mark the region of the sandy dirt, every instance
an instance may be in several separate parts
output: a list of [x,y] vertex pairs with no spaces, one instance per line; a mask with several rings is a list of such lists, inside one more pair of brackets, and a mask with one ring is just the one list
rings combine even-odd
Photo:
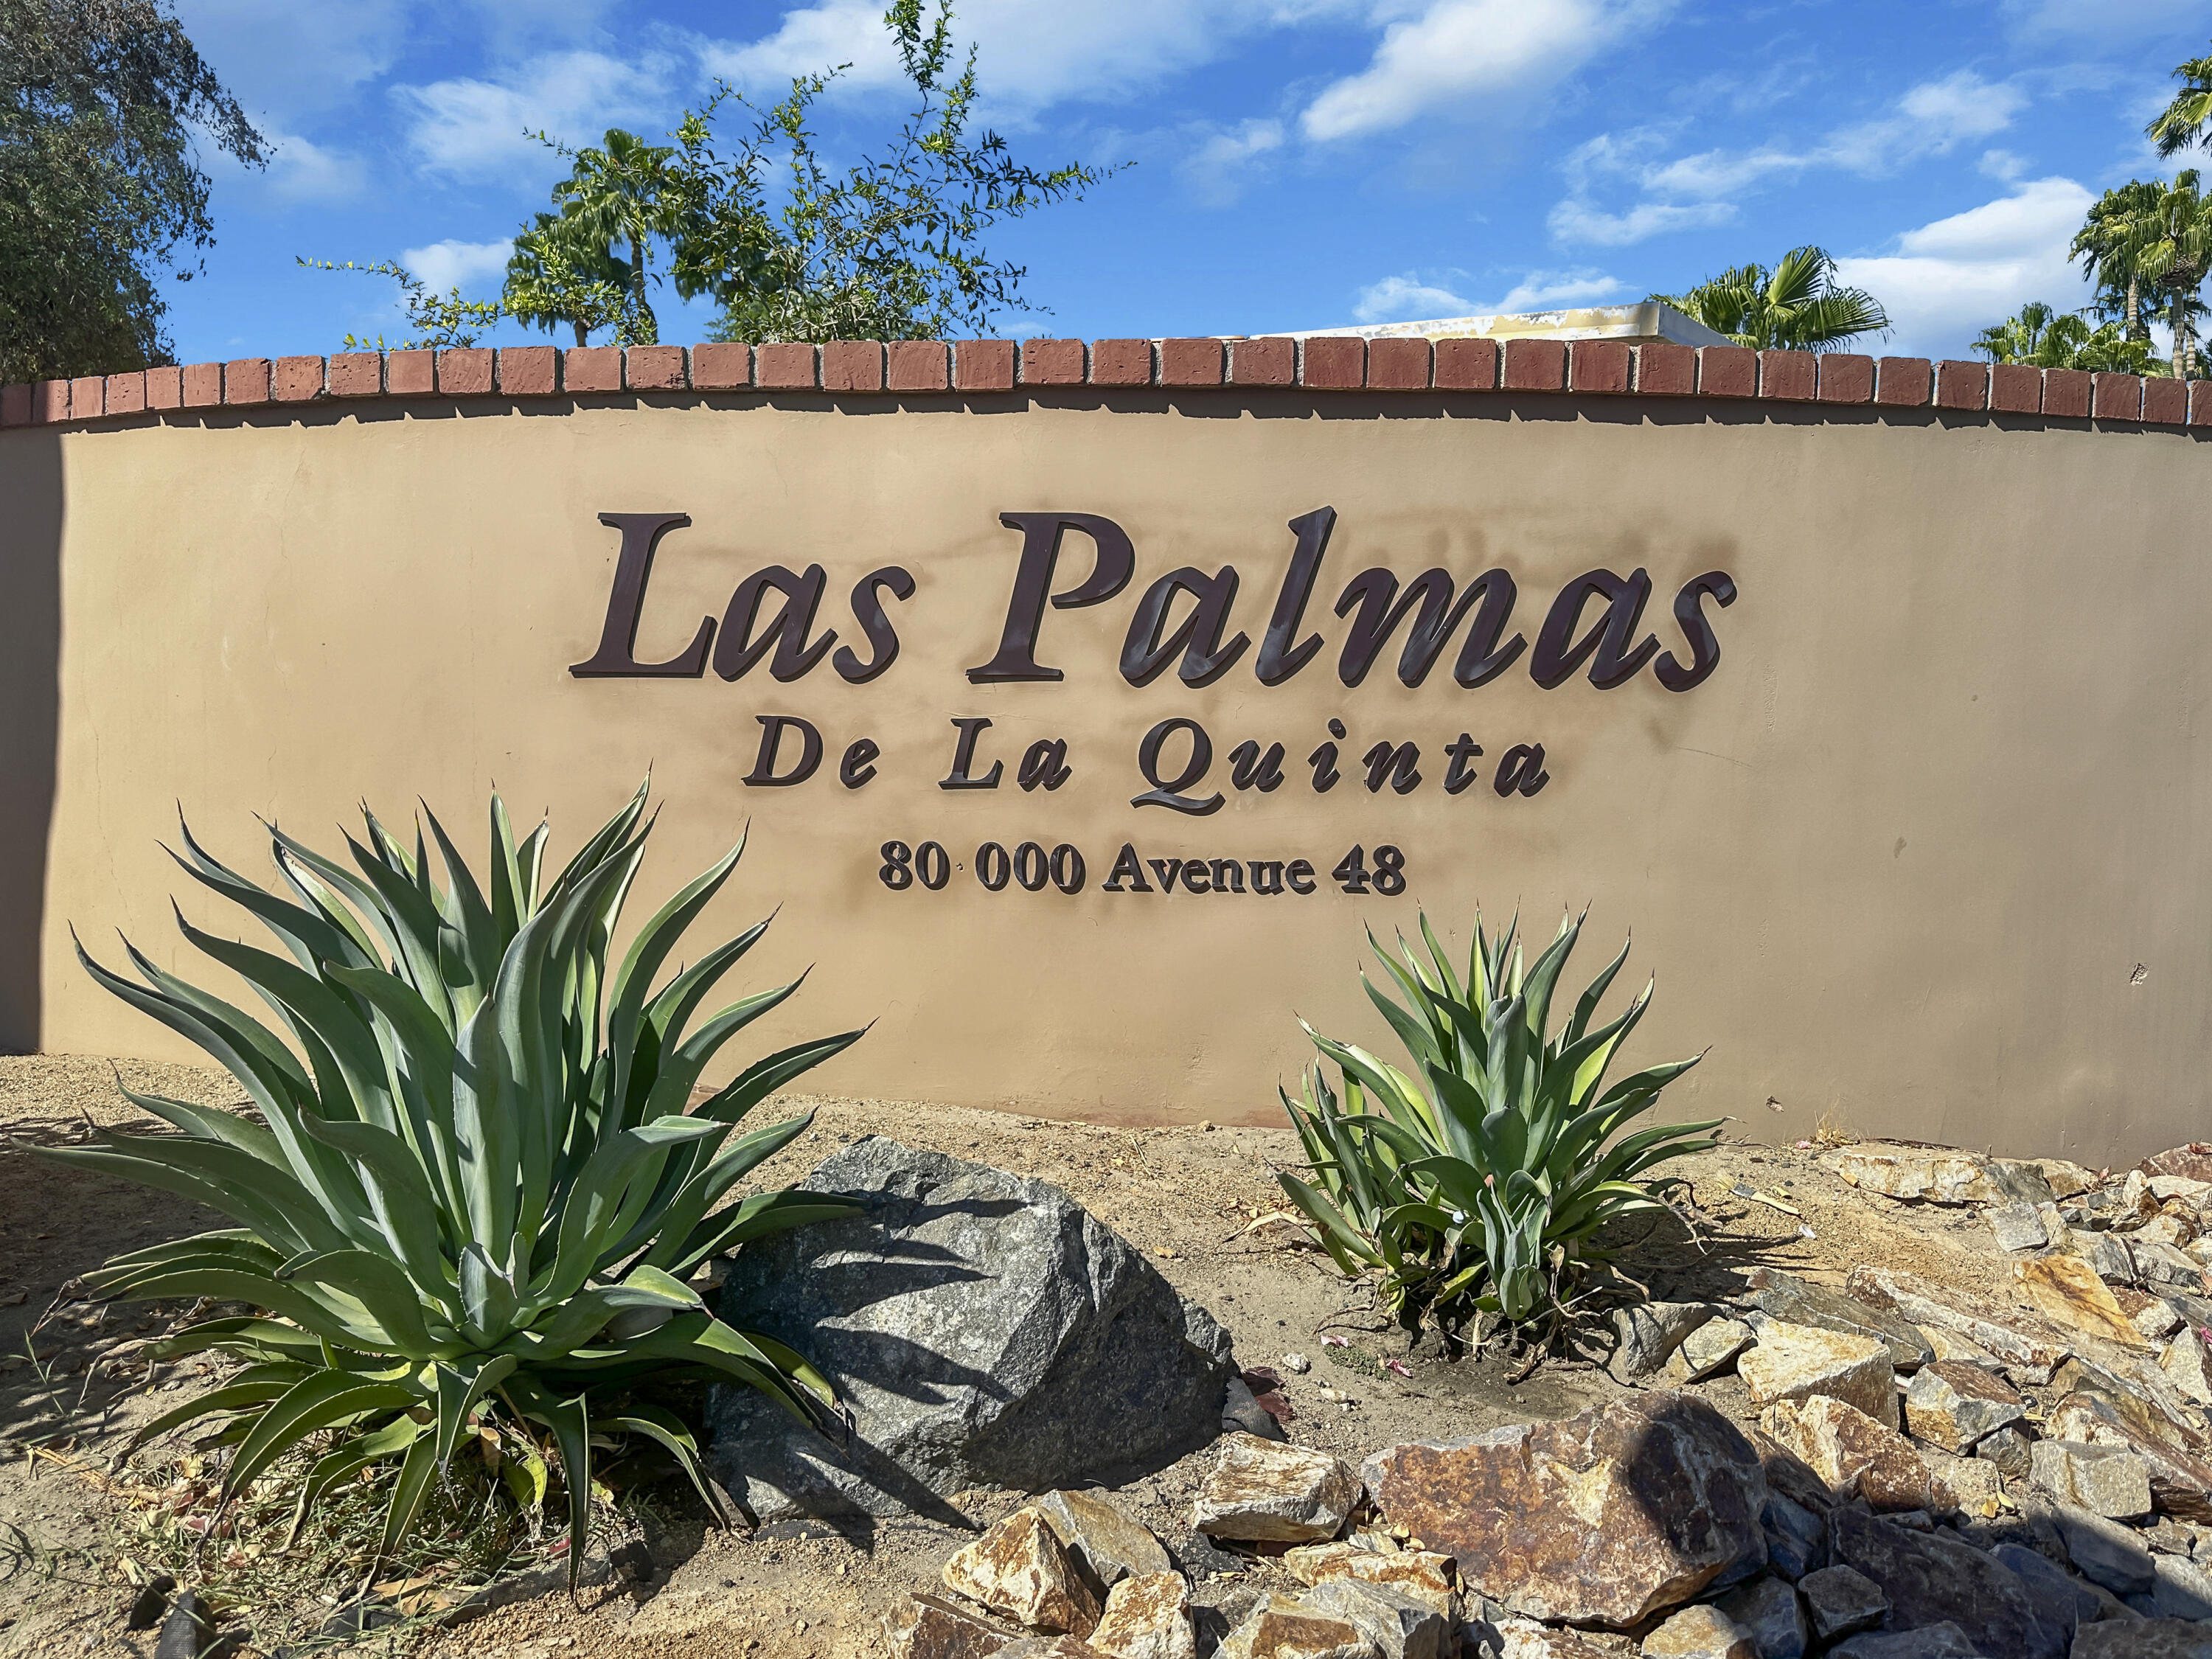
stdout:
[[[1548,1362],[1516,1387],[1502,1360],[1449,1362],[1384,1327],[1279,1217],[1278,1170],[1297,1166],[1289,1128],[1113,1127],[904,1103],[787,1097],[818,1113],[813,1130],[759,1173],[764,1185],[792,1182],[841,1143],[874,1132],[1054,1182],[1147,1254],[1176,1287],[1205,1304],[1233,1335],[1240,1364],[1279,1367],[1286,1352],[1309,1356],[1311,1371],[1286,1376],[1291,1438],[1356,1458],[1399,1440],[1462,1437],[1502,1424],[1568,1415],[1618,1391],[1601,1370],[1570,1360]],[[93,1304],[71,1281],[112,1254],[223,1223],[179,1200],[37,1159],[29,1148],[79,1139],[87,1122],[155,1127],[118,1094],[109,1061],[60,1056],[0,1059],[0,1659],[20,1654],[152,1653],[153,1635],[122,1628],[131,1591],[100,1556],[116,1508],[82,1473],[110,1458],[134,1425],[212,1380],[219,1361],[150,1367],[135,1351],[185,1310]],[[963,1535],[925,1523],[886,1523],[847,1536],[815,1523],[782,1523],[750,1533],[715,1530],[688,1492],[669,1485],[633,1507],[631,1524],[645,1551],[578,1601],[544,1595],[432,1635],[421,1650],[440,1659],[558,1659],[570,1650],[614,1659],[730,1656],[796,1659],[881,1653],[875,1620],[900,1592],[929,1581]],[[1621,1267],[1662,1298],[1714,1296],[1762,1263],[1838,1285],[1852,1264],[1871,1260],[2003,1297],[2003,1263],[1974,1212],[1904,1208],[1859,1193],[1820,1166],[1818,1149],[1737,1141],[1682,1165],[1686,1224],[1636,1222],[1623,1233]],[[1117,1498],[1191,1559],[1200,1600],[1231,1601],[1268,1583],[1273,1568],[1210,1554],[1190,1542],[1188,1498],[1212,1457],[1201,1452],[1118,1489]],[[124,1062],[130,1086],[210,1103],[241,1104],[233,1081],[219,1072]],[[955,1501],[979,1522],[1013,1508],[1018,1495],[986,1491]],[[1797,1214],[1735,1194],[1742,1187],[1777,1198]]]

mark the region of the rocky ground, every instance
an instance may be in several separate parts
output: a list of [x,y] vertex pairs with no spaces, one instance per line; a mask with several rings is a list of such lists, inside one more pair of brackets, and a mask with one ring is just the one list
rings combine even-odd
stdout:
[[[896,1103],[820,1100],[816,1128],[762,1175],[793,1181],[831,1148],[873,1132],[1056,1183],[1133,1243],[1178,1291],[1212,1310],[1287,1438],[1226,1441],[1094,1495],[1164,1545],[1177,1589],[1156,1573],[1124,1626],[1182,1595],[1200,1611],[1188,1632],[1233,1659],[1391,1650],[1358,1592],[1308,1585],[1383,1577],[1454,1596],[1436,1627],[1522,1658],[1629,1651],[1782,1659],[1794,1620],[1808,1620],[1803,1651],[1868,1655],[2195,1652],[2164,1619],[2212,1614],[2212,1585],[2194,1559],[2212,1536],[2212,1444],[2201,1331],[2211,1320],[2197,1235],[2212,1161],[2188,1152],[2114,1175],[1900,1148],[1734,1143],[1688,1164],[1680,1220],[1632,1228],[1621,1261],[1655,1298],[1586,1360],[1552,1358],[1525,1378],[1498,1359],[1449,1361],[1369,1316],[1285,1221],[1273,1172],[1297,1157],[1288,1130],[1103,1127]],[[137,1352],[174,1310],[103,1310],[78,1299],[70,1281],[112,1253],[216,1224],[143,1190],[33,1163],[22,1146],[131,1119],[105,1061],[0,1059],[0,1655],[155,1650],[153,1632],[129,1630],[125,1545],[156,1516],[105,1463],[134,1424],[210,1379],[213,1363],[157,1368]],[[577,1600],[547,1593],[408,1639],[433,1656],[874,1655],[1002,1649],[1014,1628],[988,1563],[941,1576],[975,1531],[891,1520],[862,1529],[792,1520],[726,1534],[673,1487],[629,1505],[627,1543]],[[977,1489],[953,1500],[991,1538],[1088,1570],[1079,1528],[1024,1519],[1032,1493]],[[1247,1486],[1279,1509],[1322,1493],[1293,1535],[1250,1536],[1229,1499]],[[127,1066],[133,1085],[228,1104],[235,1092],[220,1073]],[[1529,1424],[1559,1425],[1450,1455],[1402,1449]],[[918,1590],[975,1628],[957,1639],[917,1621]],[[1397,1647],[1416,1659],[1432,1625],[1413,1619]],[[1468,1517],[1501,1513],[1515,1524],[1490,1537]],[[1257,1473],[1222,1468],[1241,1446]],[[1423,1558],[1377,1570],[1364,1556]]]

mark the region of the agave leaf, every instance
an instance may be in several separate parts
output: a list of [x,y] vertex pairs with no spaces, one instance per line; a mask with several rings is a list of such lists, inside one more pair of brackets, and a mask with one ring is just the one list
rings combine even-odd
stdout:
[[402,1384],[364,1380],[343,1371],[319,1370],[303,1378],[260,1411],[228,1469],[219,1502],[224,1506],[281,1455],[318,1431],[374,1411],[402,1409],[420,1401],[419,1393]]

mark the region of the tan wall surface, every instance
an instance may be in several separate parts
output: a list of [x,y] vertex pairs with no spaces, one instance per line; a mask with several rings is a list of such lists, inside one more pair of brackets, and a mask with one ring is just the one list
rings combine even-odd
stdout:
[[[0,973],[10,1035],[54,1050],[179,1054],[150,1024],[93,988],[70,957],[69,923],[111,960],[118,927],[163,962],[185,963],[167,896],[204,922],[221,914],[160,852],[180,803],[211,849],[263,872],[255,811],[325,846],[360,799],[402,820],[421,793],[474,850],[495,779],[520,817],[550,807],[558,852],[599,823],[649,766],[667,806],[636,903],[655,901],[753,824],[747,860],[697,936],[785,907],[748,979],[820,965],[765,1042],[875,1019],[872,1034],[815,1077],[823,1091],[1091,1116],[1266,1121],[1307,1052],[1292,1016],[1386,1047],[1358,983],[1363,926],[1411,927],[1419,904],[1462,941],[1475,903],[1547,937],[1562,906],[1593,906],[1577,985],[1629,929],[1660,990],[1634,1059],[1712,1050],[1669,1100],[1677,1115],[1728,1111],[1759,1138],[1808,1135],[1825,1113],[1857,1130],[2105,1161],[2203,1134],[2212,953],[2203,453],[2191,433],[1956,417],[1502,396],[1394,409],[1225,393],[903,408],[889,399],[685,399],[538,413],[316,415],[0,435],[8,696],[5,927],[39,934],[37,972]],[[1538,689],[1522,665],[1474,692],[1438,671],[1409,690],[1383,664],[1356,690],[1338,684],[1336,593],[1369,564],[1414,573],[1510,568],[1530,641],[1557,588],[1591,567],[1651,571],[1650,629],[1681,651],[1667,605],[1690,576],[1725,568],[1741,597],[1714,617],[1723,659],[1703,686]],[[823,623],[864,651],[843,596],[871,568],[904,564],[919,591],[893,610],[903,653],[881,678],[586,680],[567,673],[598,641],[618,538],[598,514],[676,510],[694,521],[661,544],[638,655],[669,655],[761,565],[829,568]],[[1341,515],[1307,621],[1329,644],[1286,685],[1259,685],[1250,654],[1211,687],[1124,684],[1115,661],[1139,592],[1176,565],[1243,572],[1234,623],[1259,641],[1292,543],[1285,521],[1327,503]],[[1047,611],[1039,656],[1066,671],[1059,684],[970,685],[998,641],[1020,540],[997,515],[1047,508],[1107,514],[1135,541],[1137,580],[1107,605]],[[1403,897],[1110,895],[1098,886],[1124,840],[1150,856],[1309,857],[1325,872],[1352,842],[1402,847],[1412,885]],[[1132,806],[1138,739],[1171,714],[1206,725],[1222,787],[1234,744],[1284,742],[1287,782],[1200,819]],[[1080,847],[1091,881],[1079,896],[977,888],[973,849],[991,838]],[[1441,790],[1442,746],[1464,729],[1488,751],[1541,741],[1552,781],[1532,799]],[[763,713],[812,719],[830,746],[821,773],[793,789],[744,788]],[[963,865],[945,892],[885,890],[878,846],[938,839]],[[997,792],[941,792],[958,714],[991,717],[984,753],[1009,765]],[[1422,745],[1422,786],[1370,796],[1356,757],[1380,737]],[[1074,777],[1054,793],[1012,786],[1024,746],[1065,737]],[[1316,796],[1302,759],[1334,715],[1348,726],[1346,781]],[[841,788],[836,755],[863,735],[884,750],[872,783]],[[1088,545],[1071,536],[1059,585],[1088,566]]]

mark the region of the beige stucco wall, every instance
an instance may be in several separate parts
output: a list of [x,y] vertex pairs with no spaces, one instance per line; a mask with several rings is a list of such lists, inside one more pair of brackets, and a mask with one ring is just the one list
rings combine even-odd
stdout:
[[[1419,903],[1462,939],[1476,903],[1548,933],[1563,906],[1593,907],[1577,984],[1629,928],[1660,988],[1638,1056],[1711,1049],[1674,1103],[1768,1139],[1808,1134],[1825,1114],[1857,1130],[2106,1161],[2204,1133],[2212,958],[2203,450],[2187,432],[1622,400],[1252,401],[1225,392],[1101,405],[735,399],[454,415],[451,407],[0,434],[9,803],[0,831],[17,969],[0,975],[13,1040],[58,1050],[177,1054],[161,1032],[88,984],[70,957],[69,924],[111,958],[118,927],[165,962],[184,960],[167,902],[242,931],[162,855],[179,802],[211,848],[264,870],[254,812],[328,844],[357,799],[403,819],[419,793],[477,847],[489,785],[573,846],[649,767],[667,805],[640,897],[653,901],[752,825],[751,850],[707,925],[728,930],[782,904],[750,980],[820,965],[758,1044],[874,1019],[869,1037],[817,1075],[823,1090],[1098,1117],[1263,1120],[1307,1054],[1292,1015],[1383,1045],[1357,979],[1364,926],[1410,928]],[[1704,686],[1537,689],[1522,665],[1469,693],[1443,667],[1415,690],[1381,667],[1355,690],[1336,682],[1334,595],[1370,563],[1513,570],[1529,638],[1558,586],[1593,565],[1651,571],[1650,627],[1679,650],[1666,603],[1689,576],[1726,568],[1742,597],[1715,618],[1723,660]],[[661,548],[638,654],[668,655],[761,564],[829,567],[824,622],[861,648],[842,595],[861,573],[893,562],[915,573],[897,664],[879,679],[578,681],[565,672],[597,643],[617,541],[599,513],[690,513]],[[1237,622],[1258,643],[1291,544],[1287,519],[1326,503],[1341,515],[1309,621],[1330,645],[1287,685],[1260,686],[1247,658],[1211,688],[1124,684],[1114,664],[1137,593],[1174,565],[1241,568]],[[1107,514],[1134,538],[1138,580],[1111,604],[1047,613],[1040,656],[1067,671],[1060,684],[970,685],[997,641],[1020,539],[997,514],[1048,507]],[[1404,848],[1413,884],[1404,898],[1109,896],[1097,886],[1125,839],[1149,855],[1310,857],[1324,872],[1352,842]],[[1205,722],[1218,760],[1247,736],[1287,745],[1289,781],[1200,820],[1130,807],[1140,735],[1173,714]],[[878,845],[939,840],[966,866],[984,839],[1081,847],[1090,890],[984,893],[964,866],[942,894],[882,886]],[[1403,798],[1346,781],[1317,797],[1301,760],[1339,715],[1352,760],[1379,737],[1421,743],[1425,784]],[[1531,799],[1441,791],[1442,745],[1464,728],[1488,750],[1540,740],[1553,781]],[[830,757],[804,787],[745,789],[763,712],[813,719]],[[956,715],[988,715],[1010,777],[996,793],[942,793]],[[1012,787],[1022,746],[1066,738],[1075,777],[1054,793]],[[835,757],[862,735],[885,750],[873,783],[840,788]]]

